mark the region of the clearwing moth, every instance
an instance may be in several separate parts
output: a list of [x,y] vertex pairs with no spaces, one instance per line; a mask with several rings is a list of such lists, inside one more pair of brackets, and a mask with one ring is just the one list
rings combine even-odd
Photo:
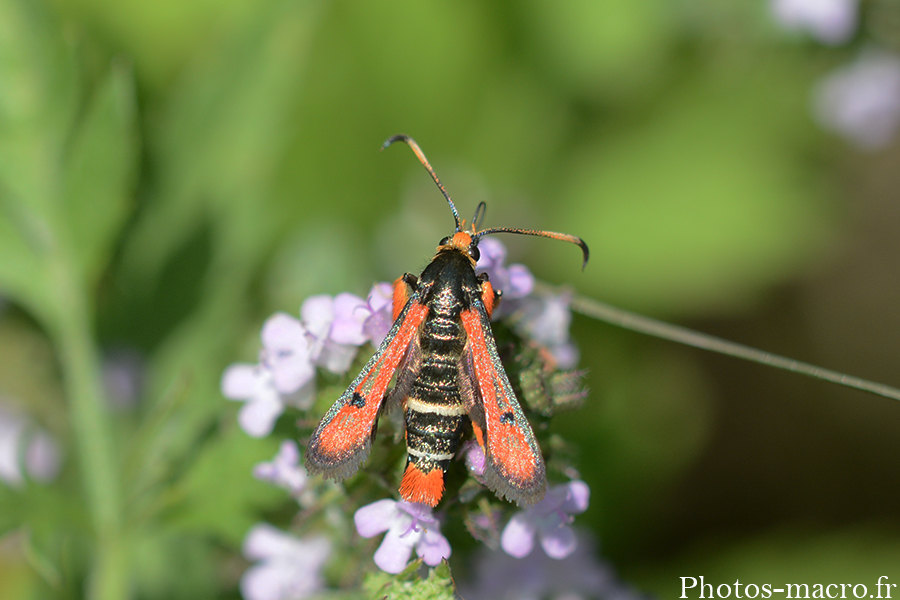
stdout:
[[471,422],[476,440],[485,453],[484,483],[499,496],[526,506],[543,499],[546,488],[546,473],[542,453],[500,361],[489,318],[501,297],[484,274],[476,275],[475,266],[480,255],[478,244],[482,236],[502,232],[547,237],[577,244],[583,252],[583,267],[590,256],[586,243],[576,236],[545,231],[505,228],[476,229],[485,205],[480,203],[468,228],[419,146],[409,136],[397,135],[384,142],[384,148],[399,140],[408,144],[428,171],[449,204],[456,224],[455,233],[440,240],[435,256],[418,277],[408,273],[394,282],[393,325],[380,347],[322,419],[308,442],[305,464],[310,475],[318,473],[337,481],[350,477],[367,457],[380,413],[398,407],[404,408],[408,457],[399,492],[403,500],[436,506],[443,495],[445,474],[458,448],[466,418]]

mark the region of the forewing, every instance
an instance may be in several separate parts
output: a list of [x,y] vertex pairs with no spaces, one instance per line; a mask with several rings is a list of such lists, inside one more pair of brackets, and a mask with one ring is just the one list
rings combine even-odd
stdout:
[[461,317],[468,337],[462,373],[468,373],[467,387],[471,388],[470,418],[485,452],[485,464],[484,481],[498,496],[507,498],[521,505],[531,505],[543,498],[546,488],[546,474],[542,454],[529,424],[516,398],[499,358],[488,317],[480,302],[474,302],[474,307],[463,311]]
[[413,344],[417,330],[428,311],[427,306],[421,303],[414,297],[407,303],[378,350],[368,362],[357,377],[324,416],[311,437],[307,447],[305,465],[310,474],[322,473],[327,479],[342,480],[352,475],[368,455],[375,426],[391,379]]

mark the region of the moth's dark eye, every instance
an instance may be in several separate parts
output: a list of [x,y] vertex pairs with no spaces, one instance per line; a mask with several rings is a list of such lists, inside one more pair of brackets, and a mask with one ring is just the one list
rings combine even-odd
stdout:
[[477,246],[469,248],[469,252],[470,256],[477,262],[480,258],[480,251]]
[[439,246],[443,246],[448,244],[450,242],[451,238],[450,236],[446,236],[439,241]]

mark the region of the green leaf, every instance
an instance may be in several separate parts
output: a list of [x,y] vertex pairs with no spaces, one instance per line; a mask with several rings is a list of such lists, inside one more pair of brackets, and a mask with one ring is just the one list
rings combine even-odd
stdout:
[[185,528],[214,534],[237,547],[250,527],[261,518],[258,511],[268,508],[274,508],[286,501],[287,495],[284,491],[251,477],[253,466],[259,462],[271,460],[277,452],[279,442],[276,438],[252,439],[236,427],[202,446],[201,453],[178,486],[182,498],[172,523],[176,531]]
[[0,485],[0,537],[2,537],[20,525],[21,525],[21,495],[15,490],[11,488],[3,481]]
[[40,10],[40,3],[3,0],[0,4],[0,22],[6,26],[0,40],[0,292],[21,302],[49,325],[58,318],[56,302],[65,297],[58,270],[72,270],[78,283],[91,287],[105,266],[111,247],[126,216],[136,168],[136,147],[130,72],[116,67],[89,98],[82,84],[74,53],[64,43],[57,25],[50,16]]
[[319,2],[280,2],[262,8],[242,30],[197,56],[183,79],[185,85],[175,88],[162,110],[154,115],[150,149],[158,165],[158,184],[125,249],[122,271],[133,285],[155,284],[168,259],[209,221],[213,228],[213,263],[222,269],[213,274],[230,278],[241,266],[255,267],[263,254],[271,249],[275,234],[285,223],[268,205],[273,175],[291,131],[286,122],[303,89],[303,75]]
[[143,530],[135,537],[133,582],[137,592],[134,596],[155,600],[199,600],[217,597],[218,588],[217,573],[214,562],[218,550],[210,539],[199,536],[186,536],[181,533],[152,528]]
[[[185,387],[186,401],[166,431],[166,442],[175,456],[188,453],[226,406],[218,387],[221,373],[234,356],[232,348],[246,327],[246,297],[250,283],[260,277],[259,266],[278,240],[277,233],[287,222],[269,206],[271,180],[290,129],[286,124],[298,94],[305,92],[303,75],[320,2],[279,1],[263,5],[243,27],[199,55],[159,111],[147,118],[154,123],[148,142],[156,168],[156,182],[125,246],[118,272],[126,298],[115,307],[121,315],[119,327],[128,332],[133,312],[141,310],[150,326],[158,331],[148,377],[148,396],[157,401],[176,387]],[[189,282],[177,280],[176,285],[196,286],[196,303],[188,307],[175,329],[168,318],[168,306],[161,310],[152,300],[169,292],[164,276],[175,257],[184,258],[174,269],[182,273],[185,259],[199,264]],[[178,255],[198,235],[198,231],[206,232],[205,257]],[[237,527],[228,531],[234,538]]]
[[422,578],[420,574],[421,558],[411,563],[403,572],[394,576],[380,571],[368,574],[365,579],[363,586],[370,598],[389,598],[393,600],[456,600],[456,596],[449,566],[446,560],[436,567],[429,569],[427,577]]
[[51,313],[50,275],[46,255],[53,243],[54,232],[50,224],[59,196],[60,154],[77,110],[80,93],[72,57],[58,35],[50,16],[41,10],[41,3],[24,0],[1,0],[0,5],[0,144],[0,294],[20,300],[40,314]]
[[142,80],[142,90],[150,92],[150,96],[171,85],[186,61],[211,38],[215,38],[224,32],[241,27],[260,5],[271,4],[273,0],[196,0],[188,2],[181,0],[160,0],[151,3],[110,0],[57,0],[54,4],[63,8],[70,14],[75,13],[79,22],[89,31],[101,32],[107,46],[122,54],[132,57]]
[[60,214],[61,224],[69,229],[69,238],[76,261],[87,281],[93,283],[107,264],[114,243],[131,209],[130,195],[135,181],[137,162],[137,150],[132,75],[130,68],[120,63],[114,63],[109,76],[95,92],[84,116],[76,126],[63,168],[64,192]]

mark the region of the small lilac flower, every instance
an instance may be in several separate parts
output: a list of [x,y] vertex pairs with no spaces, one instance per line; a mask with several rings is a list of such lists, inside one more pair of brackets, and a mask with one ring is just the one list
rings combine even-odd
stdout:
[[15,414],[0,407],[0,479],[13,487],[20,487],[25,483],[25,473],[33,480],[45,483],[54,480],[60,469],[61,455],[58,443],[49,433],[33,425],[27,417]]
[[556,559],[562,559],[574,552],[577,545],[575,534],[569,525],[574,519],[569,515],[582,513],[587,509],[590,493],[588,486],[582,481],[575,480],[564,485],[556,486],[548,490],[543,500],[513,516],[501,535],[501,546],[506,553],[517,558],[523,558],[532,552],[536,534],[544,550],[549,557]]
[[293,497],[298,498],[305,488],[308,480],[307,472],[300,464],[300,454],[297,444],[291,440],[286,440],[282,444],[278,453],[271,462],[263,462],[256,465],[252,474],[258,479],[272,483],[289,491]]
[[260,362],[268,367],[272,375],[275,388],[280,394],[291,394],[315,377],[315,368],[312,362],[313,356],[313,345],[309,338],[307,328],[298,320],[288,314],[279,312],[271,316],[264,324],[261,334],[263,349]]
[[367,337],[376,348],[380,346],[392,326],[392,315],[393,285],[383,282],[374,284],[367,298],[366,307],[368,313],[363,325],[363,329]]
[[258,524],[250,531],[243,545],[244,556],[249,560],[258,562],[247,570],[241,578],[240,587],[244,600],[298,600],[315,595],[324,585],[319,571],[326,562],[331,551],[331,544],[327,539],[320,537],[308,539],[301,539],[283,532],[268,524]]
[[314,296],[306,300],[301,308],[302,321],[308,326],[313,345],[312,355],[315,363],[335,373],[343,373],[348,369],[359,347],[370,340],[375,347],[379,346],[391,327],[393,285],[386,283],[376,283],[365,300],[347,292],[332,298],[326,295]]
[[406,566],[413,549],[429,566],[435,566],[452,553],[449,543],[441,534],[439,521],[431,514],[431,507],[423,504],[383,499],[358,509],[353,517],[359,535],[368,538],[387,531],[385,537],[374,556],[374,562],[383,571],[394,574],[400,573]]
[[[336,298],[326,295],[319,295],[308,298],[301,307],[301,317],[308,330],[312,345],[311,355],[314,363],[333,373],[342,374],[348,370],[360,344],[345,342],[358,340],[363,326],[354,309],[365,303],[351,294],[341,294],[339,305],[335,304]],[[333,338],[334,331],[338,331],[338,339]]]
[[784,27],[791,30],[805,30],[820,42],[830,45],[842,44],[852,37],[857,28],[858,10],[858,0],[772,0],[771,7],[776,20]]
[[874,150],[885,147],[890,143],[900,126],[900,55],[878,51],[869,51],[862,54],[856,61],[839,69],[820,82],[814,91],[813,106],[815,115],[822,126],[839,134],[864,150]]
[[0,408],[0,479],[12,487],[19,487],[25,482],[20,466],[20,454],[23,443],[23,438],[28,422],[23,418],[13,414]]
[[364,331],[364,324],[368,314],[366,301],[350,293],[337,294],[334,300],[334,318],[329,336],[334,342],[345,345],[360,346],[369,340]]
[[145,362],[140,353],[133,348],[120,347],[111,349],[104,353],[101,368],[103,384],[110,406],[115,410],[125,411],[136,408],[143,383]]
[[476,266],[476,273],[487,273],[492,286],[497,290],[502,291],[504,302],[523,298],[531,293],[534,285],[534,278],[526,266],[520,264],[504,265],[507,253],[505,246],[497,238],[485,237],[479,241],[480,258]]
[[274,378],[270,370],[262,365],[237,363],[228,367],[223,374],[221,385],[222,394],[228,399],[245,402],[238,415],[238,422],[241,428],[252,437],[263,437],[271,433],[277,418],[284,412],[285,405],[275,386]]
[[58,443],[50,434],[42,430],[37,430],[32,435],[25,453],[24,462],[27,473],[32,479],[43,483],[47,483],[54,480],[58,474],[61,466],[61,453]]
[[515,299],[524,297],[530,294],[533,289],[535,280],[533,275],[525,265],[516,263],[509,265],[507,270],[508,280],[508,284],[507,288],[501,288],[511,290],[507,293],[508,299]]
[[484,452],[477,442],[469,440],[464,443],[460,453],[464,458],[467,469],[474,475],[479,478],[484,474],[485,464],[485,456]]

